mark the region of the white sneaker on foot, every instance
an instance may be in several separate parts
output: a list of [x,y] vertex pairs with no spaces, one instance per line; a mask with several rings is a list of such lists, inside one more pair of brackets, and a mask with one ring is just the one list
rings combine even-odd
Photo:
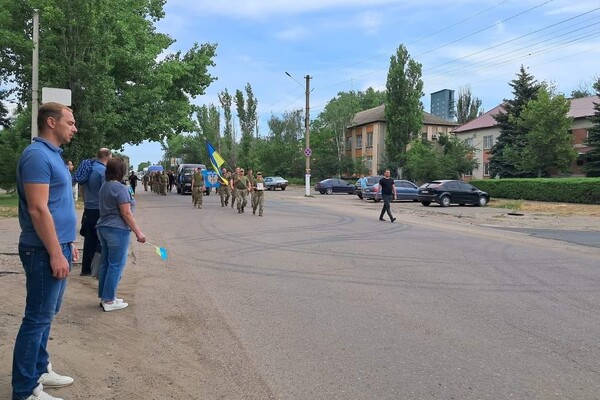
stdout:
[[104,302],[102,302],[102,306],[104,311],[106,312],[123,309],[127,307],[129,303],[121,302],[117,302],[115,301],[111,304]]
[[63,399],[55,397],[54,397],[43,391],[43,386],[40,384],[35,388],[33,392],[26,400],[63,400]]
[[41,375],[38,381],[42,385],[47,387],[58,388],[67,386],[71,385],[74,381],[74,379],[68,376],[64,376],[60,375],[53,371],[51,363],[49,363],[47,368],[48,372]]

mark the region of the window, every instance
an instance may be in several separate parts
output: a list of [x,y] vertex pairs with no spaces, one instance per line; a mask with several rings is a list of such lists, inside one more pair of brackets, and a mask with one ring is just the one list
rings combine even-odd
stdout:
[[466,171],[464,175],[467,176],[471,176],[473,175],[473,171],[471,170],[467,171]]
[[468,138],[464,140],[464,143],[468,146],[473,147],[474,143],[474,139],[471,137],[472,138]]
[[362,149],[362,135],[357,135],[356,138],[356,149]]
[[483,175],[486,176],[490,176],[489,167],[489,163],[484,163],[484,170]]
[[427,136],[427,132],[421,132],[421,140],[425,142],[426,141],[428,140]]
[[352,140],[351,136],[347,136],[345,142],[345,146],[346,150],[351,150],[352,148]]
[[367,156],[366,159],[366,166],[369,172],[370,174],[372,170],[373,157],[371,156]]
[[373,133],[367,133],[367,138],[366,147],[369,148],[373,147]]
[[484,149],[491,149],[494,143],[493,144],[494,139],[493,135],[488,135],[490,136],[484,136],[483,139],[483,145]]

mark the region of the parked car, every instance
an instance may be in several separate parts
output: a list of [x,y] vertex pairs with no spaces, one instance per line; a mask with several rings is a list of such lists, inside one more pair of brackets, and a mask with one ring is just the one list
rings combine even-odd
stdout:
[[490,199],[488,193],[482,191],[470,184],[459,180],[437,180],[425,184],[419,187],[418,194],[418,200],[425,206],[429,206],[433,201],[439,204],[443,207],[447,207],[451,204],[460,204],[458,205],[472,204],[478,206],[484,206],[489,203]]
[[282,189],[280,190],[285,190],[289,183],[289,182],[281,177],[277,176],[273,177],[265,177],[264,180],[265,188],[268,190],[274,190],[278,188]]
[[[366,188],[370,188],[374,185],[378,183],[379,181],[383,176],[368,176],[364,178],[368,179],[367,180]],[[363,195],[363,190],[360,185],[360,180],[356,180],[358,181],[355,184],[355,189],[354,193],[361,199],[363,199],[364,193]]]
[[204,164],[179,164],[176,175],[176,187],[177,193],[184,195],[184,194],[193,192],[191,187],[192,179],[193,174],[197,168],[200,168],[203,174],[205,181],[206,186],[205,195],[210,195],[210,189],[213,185],[209,184],[209,181],[206,174],[209,172]]
[[[396,191],[396,200],[406,200],[417,201],[418,193],[418,186],[410,181],[404,180],[394,180],[394,183]],[[382,200],[382,197],[379,182],[378,184],[373,185],[370,191],[370,195],[375,202],[378,202]]]
[[322,194],[343,193],[354,194],[355,186],[354,184],[342,179],[334,178],[330,178],[318,182],[315,186],[315,190]]

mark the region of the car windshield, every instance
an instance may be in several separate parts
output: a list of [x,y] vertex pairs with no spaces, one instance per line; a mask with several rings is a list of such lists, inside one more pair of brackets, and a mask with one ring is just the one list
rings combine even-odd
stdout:
[[440,182],[429,182],[431,183],[427,183],[424,187],[429,188],[436,188],[442,185],[444,183]]

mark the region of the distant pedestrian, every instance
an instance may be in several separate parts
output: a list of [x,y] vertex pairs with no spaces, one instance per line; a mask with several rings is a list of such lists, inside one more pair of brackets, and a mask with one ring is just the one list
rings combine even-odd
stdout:
[[367,178],[363,175],[365,174],[361,174],[358,183],[359,181],[359,188],[361,192],[361,196],[362,200],[366,201],[366,200],[365,196],[364,198],[365,190],[367,187]]
[[128,179],[129,182],[132,189],[133,194],[135,195],[136,186],[139,179],[137,175],[134,171],[131,171],[130,175]]
[[60,311],[67,280],[73,261],[78,261],[79,253],[73,243],[76,237],[77,218],[72,191],[72,178],[62,158],[60,145],[69,144],[77,130],[72,110],[62,104],[47,102],[40,107],[37,116],[39,135],[22,153],[18,163],[16,177],[19,202],[19,222],[21,229],[19,240],[19,255],[24,268],[26,296],[24,317],[15,341],[12,369],[12,399],[55,399],[43,391],[44,387],[63,387],[73,383],[73,378],[60,375],[53,371],[48,350],[48,341],[54,316]]
[[385,169],[384,177],[380,179],[379,183],[382,197],[384,203],[380,215],[379,220],[384,221],[386,220],[383,217],[385,213],[387,213],[392,223],[397,219],[392,216],[391,209],[391,203],[392,199],[396,199],[396,191],[394,181],[390,176],[390,169]]
[[262,172],[257,172],[257,176],[254,180],[253,187],[252,203],[253,215],[255,215],[257,208],[259,212],[259,216],[263,217],[264,195],[265,187]]

